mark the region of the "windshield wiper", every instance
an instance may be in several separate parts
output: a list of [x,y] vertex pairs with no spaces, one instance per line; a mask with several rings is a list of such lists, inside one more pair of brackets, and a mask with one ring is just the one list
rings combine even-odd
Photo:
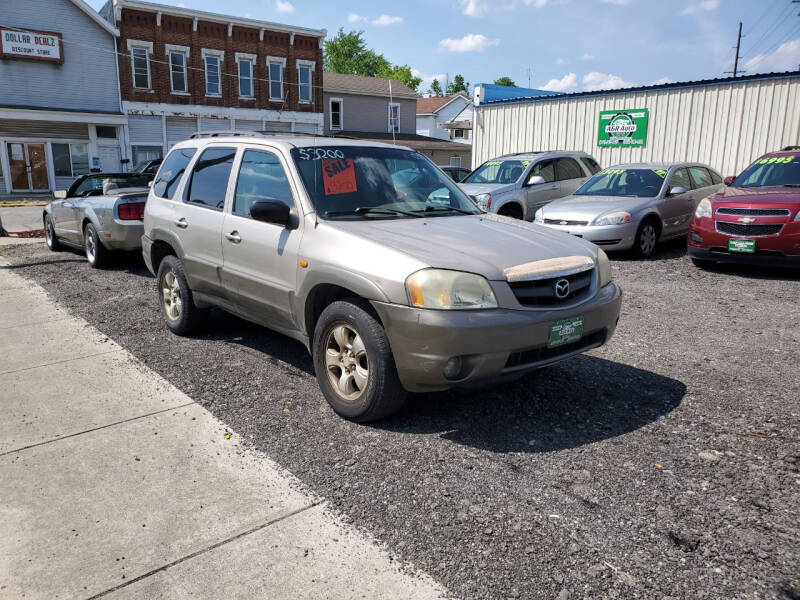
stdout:
[[396,209],[373,207],[358,207],[349,211],[327,211],[325,214],[326,217],[333,216],[338,216],[370,214],[397,215],[401,215],[418,218],[422,218],[422,215]]
[[443,206],[439,207],[435,206],[427,206],[423,209],[418,209],[413,212],[424,212],[428,213],[433,212],[448,212],[452,211],[457,212],[463,214],[467,214],[472,215],[477,214],[475,212],[456,207],[448,206]]

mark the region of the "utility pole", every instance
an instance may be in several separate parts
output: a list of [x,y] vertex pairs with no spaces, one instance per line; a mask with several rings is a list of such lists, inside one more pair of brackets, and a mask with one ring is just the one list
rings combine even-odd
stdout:
[[529,66],[526,70],[527,72],[528,84],[528,88],[532,87],[531,86],[531,77],[532,71],[530,67]]
[[724,73],[732,73],[734,79],[739,73],[743,73],[747,71],[739,71],[738,66],[739,61],[741,58],[740,53],[740,49],[742,34],[742,23],[740,20],[738,27],[737,43],[735,47],[735,53],[734,66],[733,71],[727,71]]

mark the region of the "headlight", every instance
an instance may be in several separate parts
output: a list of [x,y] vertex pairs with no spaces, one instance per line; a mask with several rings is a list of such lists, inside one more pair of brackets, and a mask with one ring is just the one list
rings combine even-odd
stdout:
[[543,208],[539,208],[535,213],[534,218],[534,222],[540,223],[544,221],[543,212]]
[[612,271],[610,261],[606,253],[602,249],[598,249],[598,271],[599,287],[603,287],[612,281]]
[[712,217],[712,206],[710,201],[708,198],[704,198],[699,202],[697,207],[695,211],[695,216],[699,218],[700,217]]
[[457,271],[433,269],[424,269],[409,276],[406,281],[406,286],[411,306],[433,309],[470,309],[497,308],[497,301],[487,279],[479,275]]
[[798,210],[798,212],[793,220],[794,222],[800,221],[800,210]]
[[486,193],[475,196],[475,203],[482,209],[486,211],[490,209],[492,199],[490,194]]
[[629,213],[622,211],[610,213],[597,218],[593,223],[593,225],[614,225],[628,223],[630,222],[631,216]]

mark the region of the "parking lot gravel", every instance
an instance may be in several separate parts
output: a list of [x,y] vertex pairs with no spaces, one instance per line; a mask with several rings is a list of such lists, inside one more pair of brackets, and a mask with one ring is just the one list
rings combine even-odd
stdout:
[[48,252],[43,245],[2,248],[15,271],[41,284],[62,306],[96,326],[326,498],[347,518],[386,544],[395,556],[429,572],[459,598],[533,598],[542,599],[655,598],[800,599],[800,351],[800,277],[797,273],[730,267],[700,271],[689,261],[681,244],[671,244],[647,262],[616,257],[613,270],[625,293],[622,316],[616,335],[606,347],[537,372],[514,384],[415,396],[396,418],[368,426],[351,424],[335,416],[327,406],[313,376],[310,357],[298,342],[214,310],[205,331],[191,338],[177,338],[161,323],[152,279],[137,256],[127,256],[105,271],[91,270],[80,254]]

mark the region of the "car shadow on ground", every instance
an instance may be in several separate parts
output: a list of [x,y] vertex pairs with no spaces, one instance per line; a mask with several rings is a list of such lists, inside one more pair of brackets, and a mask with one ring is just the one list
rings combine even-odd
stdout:
[[700,267],[696,267],[705,271],[713,273],[738,276],[750,279],[782,281],[800,281],[800,267],[795,268],[787,267],[772,267],[753,265],[749,265],[730,263],[712,263],[711,265]]
[[374,424],[376,428],[411,434],[435,434],[459,444],[497,453],[522,452],[548,452],[579,447],[635,431],[659,419],[679,406],[686,392],[686,386],[680,381],[627,365],[593,356],[583,355],[537,371],[514,383],[469,390],[453,390],[441,393],[412,395],[405,410],[390,420]]
[[609,252],[608,255],[613,260],[623,262],[650,261],[683,259],[687,254],[687,245],[685,236],[660,243],[656,247],[651,257],[644,259],[640,257],[632,250],[628,251]]

